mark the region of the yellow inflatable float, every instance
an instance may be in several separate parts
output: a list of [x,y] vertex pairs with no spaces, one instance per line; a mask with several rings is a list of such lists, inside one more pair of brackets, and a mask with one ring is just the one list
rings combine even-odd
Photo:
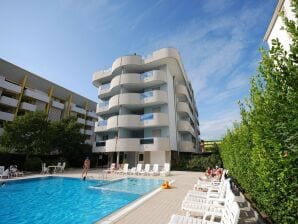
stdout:
[[162,189],[169,189],[172,187],[168,184],[170,183],[166,180],[162,185],[162,187],[161,185]]

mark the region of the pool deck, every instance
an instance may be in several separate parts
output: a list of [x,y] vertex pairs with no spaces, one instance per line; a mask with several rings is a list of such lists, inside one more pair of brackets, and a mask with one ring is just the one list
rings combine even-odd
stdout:
[[[109,224],[113,223],[118,224],[150,224],[154,223],[157,224],[162,223],[160,224],[168,223],[172,214],[177,214],[186,215],[181,209],[181,204],[188,190],[192,189],[198,178],[204,174],[199,172],[172,171],[170,176],[165,177],[157,176],[138,176],[136,175],[128,177],[145,178],[153,178],[164,179],[175,182],[172,185],[172,189],[162,190],[159,189],[149,195],[146,195],[99,221],[97,224]],[[239,224],[246,223],[244,224],[264,223],[258,217],[258,215],[251,207],[241,194],[236,197],[236,199],[241,209]],[[127,177],[124,175],[120,175],[112,174],[104,175],[98,170],[91,170],[88,175],[88,179],[97,179],[114,180]],[[62,174],[57,174],[53,176],[75,177],[80,179],[81,175],[81,170],[77,169],[71,169],[66,171]],[[36,175],[29,175],[22,178],[35,177],[39,177],[44,175],[34,174]],[[22,179],[21,177],[16,179]]]

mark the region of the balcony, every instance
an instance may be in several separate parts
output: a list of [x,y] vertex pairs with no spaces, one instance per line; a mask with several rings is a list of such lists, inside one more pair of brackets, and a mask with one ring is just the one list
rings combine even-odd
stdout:
[[85,124],[85,119],[81,118],[77,118],[77,123],[84,124]]
[[82,134],[85,134],[85,130],[82,128],[78,131]]
[[106,120],[102,120],[102,121],[95,122],[94,131],[95,132],[102,132],[107,130],[107,122]]
[[54,100],[52,102],[52,106],[61,110],[65,109],[64,108],[64,104]]
[[110,98],[110,100],[98,104],[97,109],[97,114],[101,115],[106,113],[109,112],[117,111],[119,108],[119,106],[123,105],[128,108],[133,109],[156,105],[159,105],[167,103],[167,94],[165,91],[156,90],[152,91],[151,91],[139,94],[140,93],[127,93],[116,95]]
[[31,104],[26,102],[22,102],[20,105],[20,109],[26,110],[29,111],[36,111],[36,107],[37,109],[36,105]]
[[5,112],[0,111],[0,120],[8,121],[12,121],[14,118],[14,114],[13,113]]
[[73,103],[71,109],[74,113],[75,112],[85,115],[86,114],[86,110],[82,108],[77,106],[74,104]]
[[92,136],[94,132],[91,130],[87,130],[86,128],[85,132],[85,136],[86,135]]
[[24,95],[28,97],[36,99],[40,101],[42,101],[48,103],[49,103],[49,97],[46,95],[35,90],[30,89],[26,89],[24,92]]
[[195,145],[192,141],[188,141],[184,140],[185,141],[181,141],[180,144],[180,150],[178,151],[183,152],[190,152],[195,153],[196,151]]
[[97,141],[99,142],[95,142],[93,143],[92,152],[95,153],[105,152],[105,148],[106,142],[104,141]]
[[147,72],[142,74],[136,73],[126,73],[119,75],[115,76],[111,81],[111,82],[100,86],[98,91],[98,95],[101,99],[103,98],[112,96],[120,93],[120,89],[122,85],[123,86],[128,89],[136,90],[140,90],[146,88],[152,87],[153,86],[160,85],[167,82],[166,74],[162,71],[158,70],[154,70],[154,71]]
[[97,142],[96,143],[93,149],[94,149],[93,152],[113,152],[117,151],[122,152],[126,152],[155,151],[170,151],[170,145],[169,138],[166,138],[160,137],[158,138],[148,138],[144,139],[140,138],[127,138],[109,139],[105,141]]
[[128,70],[133,69],[143,64],[143,60],[141,56],[139,55],[126,55],[128,56],[123,56],[118,58],[113,62],[112,66],[112,70],[113,72],[120,69],[124,66],[125,66],[126,70]]
[[178,123],[178,131],[185,132],[187,132],[191,133],[195,138],[195,134],[194,129],[189,121],[183,120],[179,120]]
[[18,93],[18,94],[20,93],[22,89],[21,86],[18,85],[10,82],[6,80],[5,79],[5,78],[0,76],[0,88],[2,88],[14,93]]
[[0,136],[2,136],[4,131],[4,129],[2,128],[0,128]]
[[130,129],[141,129],[149,127],[160,127],[167,126],[169,125],[168,114],[164,113],[150,113],[152,114],[138,115],[123,115],[113,116],[106,120],[100,121],[96,124],[95,128],[95,132],[102,132],[116,130],[118,127]]
[[190,96],[187,90],[187,87],[184,85],[178,85],[175,87],[176,93],[177,95],[183,99],[183,101],[187,101],[191,104],[192,103],[191,100]]
[[97,113],[93,111],[88,111],[87,114],[88,117],[91,117],[96,119],[99,117],[95,114]]
[[15,99],[10,97],[2,96],[0,98],[0,104],[1,104],[13,107],[17,107],[18,102],[19,101]]
[[112,74],[112,69],[110,68],[108,69],[99,71],[94,73],[92,78],[92,82],[94,86],[99,87],[100,83],[104,80],[108,79]]
[[85,125],[93,127],[95,123],[95,122],[88,120],[87,119]]

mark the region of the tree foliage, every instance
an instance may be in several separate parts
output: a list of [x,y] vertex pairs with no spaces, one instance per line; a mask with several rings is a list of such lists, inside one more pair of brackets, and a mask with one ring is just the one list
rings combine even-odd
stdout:
[[71,117],[69,118],[63,119],[60,121],[53,122],[51,125],[51,139],[52,145],[51,143],[52,148],[56,150],[64,156],[66,157],[70,157],[78,146],[84,143],[85,139],[85,136],[80,133],[81,124],[77,123],[77,122],[75,118]]
[[[261,50],[262,57],[257,74],[253,78],[251,82],[250,96],[244,103],[240,104],[242,121],[238,124],[234,124],[234,128],[228,131],[222,142],[221,149],[221,155],[225,168],[229,169],[231,174],[246,192],[249,192],[251,196],[259,208],[267,213],[275,223],[295,223],[298,219],[297,215],[298,207],[298,139],[298,62],[297,58],[298,54],[298,28],[296,23],[285,18],[286,29],[290,34],[292,38],[292,42],[289,52],[285,51],[282,45],[277,39],[272,41],[272,47],[269,51]],[[298,3],[293,0],[294,11],[298,20]]]
[[18,116],[11,122],[4,123],[4,132],[1,141],[2,145],[12,152],[18,152],[26,155],[27,160],[29,156],[41,154],[59,153],[66,157],[69,157],[84,143],[85,137],[80,131],[81,125],[77,123],[75,118],[62,119],[61,121],[52,122],[48,121],[46,113],[36,111],[38,112],[29,112],[22,116]]
[[22,116],[17,116],[12,122],[8,122],[4,124],[4,131],[3,135],[1,139],[2,141],[2,145],[14,151],[26,154],[27,158],[28,157],[33,154],[44,153],[49,149],[50,142],[48,136],[50,125],[49,121],[47,120],[47,116],[42,112],[29,112]]

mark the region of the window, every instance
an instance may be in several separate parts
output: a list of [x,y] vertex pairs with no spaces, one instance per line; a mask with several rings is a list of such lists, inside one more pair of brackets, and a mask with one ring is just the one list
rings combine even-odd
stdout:
[[151,120],[152,120],[154,116],[151,112],[150,114],[145,114],[140,116],[140,121]]
[[96,147],[102,147],[106,145],[106,142],[104,141],[99,141],[101,142],[96,142]]
[[152,138],[143,138],[145,139],[140,139],[140,144],[153,144],[154,143],[154,139]]
[[148,97],[152,97],[153,95],[153,91],[147,91],[149,92],[145,92],[140,94],[140,98],[143,99]]
[[107,124],[107,120],[102,120],[98,122],[98,126],[106,126]]
[[151,72],[148,72],[141,74],[140,79],[143,80],[148,78],[152,76],[154,74]]
[[138,160],[139,162],[143,162],[144,160],[144,154],[138,154]]
[[161,137],[161,129],[156,129],[152,130],[152,136],[155,137]]
[[153,108],[152,109],[152,113],[160,113],[160,107],[155,107]]

